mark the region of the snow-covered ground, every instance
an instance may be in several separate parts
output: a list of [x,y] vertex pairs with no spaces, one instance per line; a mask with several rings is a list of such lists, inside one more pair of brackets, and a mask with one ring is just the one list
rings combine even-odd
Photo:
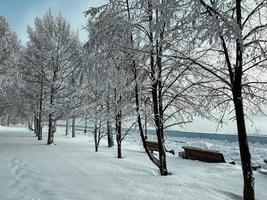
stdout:
[[[242,177],[240,165],[220,164],[212,164],[201,162],[181,159],[176,155],[168,155],[168,167],[172,175],[165,177],[159,176],[158,170],[149,160],[143,150],[137,136],[129,135],[123,143],[123,159],[116,159],[116,147],[110,148],[106,147],[106,141],[103,140],[98,153],[94,153],[93,137],[78,134],[76,138],[72,138],[63,135],[64,131],[59,129],[55,139],[56,145],[45,146],[45,140],[37,141],[35,137],[24,128],[10,128],[0,127],[0,200],[101,200],[115,199],[124,200],[147,200],[151,199],[164,200],[173,199],[192,200],[202,200],[242,199]],[[175,146],[177,152],[181,145],[189,144],[222,150],[227,159],[238,159],[237,144],[214,140],[204,141],[181,138],[180,143],[168,142],[168,146]],[[263,170],[255,173],[256,183],[256,200],[267,200],[267,195],[266,191],[267,177]],[[267,146],[257,144],[252,149],[252,157],[258,161],[267,156]]]

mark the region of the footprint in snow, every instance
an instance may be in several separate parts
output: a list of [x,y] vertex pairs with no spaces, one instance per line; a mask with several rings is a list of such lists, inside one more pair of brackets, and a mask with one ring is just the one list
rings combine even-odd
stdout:
[[40,198],[39,197],[45,196],[52,200],[53,199],[57,199],[57,198],[53,192],[49,190],[48,186],[51,181],[51,179],[42,176],[44,175],[33,166],[22,161],[18,159],[12,159],[8,161],[8,165],[11,171],[12,175],[10,182],[8,186],[8,190],[13,192],[8,195],[7,200],[39,200]]

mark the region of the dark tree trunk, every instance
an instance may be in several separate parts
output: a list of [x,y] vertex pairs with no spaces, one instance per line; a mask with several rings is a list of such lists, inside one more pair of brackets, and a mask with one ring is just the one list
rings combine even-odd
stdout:
[[[243,66],[243,55],[244,47],[243,36],[242,29],[243,31],[242,16],[242,11],[241,0],[235,0],[236,6],[235,5],[236,18],[236,22],[238,26],[235,31],[236,31],[238,37],[236,40],[236,63],[233,69],[225,41],[222,35],[220,37],[221,40],[229,75],[230,82],[229,86],[231,87],[234,105],[235,110],[235,114],[237,127],[239,144],[240,153],[242,168],[244,185],[243,192],[243,200],[255,200],[254,184],[254,180],[253,173],[251,165],[251,156],[248,143],[246,129],[244,113],[243,101],[242,96],[242,88]],[[204,1],[201,1],[203,6],[207,8],[207,6]],[[209,13],[213,18],[214,16],[210,11]]]
[[41,124],[39,123],[40,121],[38,117],[36,119],[36,137],[38,137],[39,132],[40,128],[39,125]]
[[34,132],[37,137],[38,135],[38,118],[36,112],[34,115]]
[[251,165],[251,157],[248,143],[246,129],[244,116],[242,99],[239,97],[235,97],[234,101],[235,105],[236,120],[238,132],[238,136],[240,152],[243,174],[244,185],[243,194],[244,200],[253,200],[255,199],[254,188],[254,180],[253,173]]
[[[108,119],[107,122],[107,133],[108,147],[110,147],[114,146],[114,143],[111,129],[111,125],[109,117],[110,117],[110,110],[109,97],[110,99],[109,95],[109,92],[108,93],[107,108]],[[109,88],[108,92],[109,90],[110,90]]]
[[117,115],[116,120],[116,129],[117,135],[116,133],[117,147],[117,154],[118,158],[122,158],[121,144],[122,140],[122,129],[121,125],[122,126],[121,122],[122,118],[121,119],[122,115],[122,112],[121,109]]
[[[161,88],[159,88],[159,84],[158,80],[157,73],[160,73],[158,64],[159,64],[157,59],[156,62],[157,65],[155,67],[154,56],[154,49],[153,44],[154,42],[152,30],[153,22],[152,24],[153,18],[153,10],[152,1],[148,0],[149,21],[149,26],[150,32],[149,30],[150,42],[150,65],[151,71],[152,91],[152,101],[154,116],[154,122],[155,122],[157,138],[159,146],[159,162],[160,166],[159,167],[161,175],[168,175],[166,160],[166,154],[164,146],[163,133],[161,122],[161,119],[159,109],[159,95],[158,93]],[[156,49],[157,51],[157,56],[158,54],[158,49]]]
[[50,112],[48,119],[48,137],[47,144],[49,145],[53,143],[54,143],[54,139],[53,128],[53,122],[52,115]]
[[42,114],[40,111],[39,115],[38,124],[38,140],[42,140]]
[[[164,144],[164,133],[163,114],[163,106],[162,87],[162,55],[163,45],[162,47],[164,37],[165,27],[165,23],[164,23],[160,31],[160,37],[156,42],[156,65],[158,68],[158,75],[157,79],[158,89],[158,105],[159,111],[158,109],[159,115],[159,134],[161,138],[162,146],[160,150],[162,151],[160,162],[162,162],[163,173],[165,173],[162,175],[166,175],[168,174],[167,169],[166,154]],[[159,21],[159,14],[163,16],[162,12],[159,12],[159,8],[157,8],[156,11],[156,18],[157,24]]]
[[[242,96],[242,85],[243,63],[243,49],[244,47],[242,39],[238,38],[236,41],[236,58],[235,77],[233,80],[233,95],[236,117],[240,152],[242,167],[244,184],[243,195],[244,200],[255,200],[254,185],[254,180],[253,173],[251,165],[251,156],[248,143],[245,123],[243,103]],[[240,35],[242,36],[242,13],[241,0],[236,0],[236,13],[237,23],[239,26]]]
[[41,85],[39,97],[39,104],[38,119],[39,117],[38,124],[38,140],[42,140],[42,117],[43,109],[42,111],[43,107],[43,86],[44,88],[43,79],[43,75],[41,78]]
[[55,119],[53,122],[53,129],[52,130],[54,135],[56,133],[57,129],[57,121]]
[[69,121],[70,120],[66,119],[66,125],[65,134],[67,137],[68,133]]
[[164,146],[163,133],[162,127],[160,123],[160,117],[158,108],[157,93],[155,86],[155,84],[153,84],[152,93],[152,99],[154,115],[154,119],[156,127],[157,138],[159,146],[159,161],[160,165],[159,167],[161,175],[168,175],[167,167],[166,162],[166,154]]
[[6,124],[9,128],[10,122],[10,118],[8,114],[7,117],[7,121],[6,119],[7,122]]
[[[146,144],[146,138],[144,134],[141,118],[140,109],[140,105],[139,98],[140,98],[138,82],[139,82],[138,77],[138,71],[136,61],[135,61],[132,56],[132,65],[131,67],[134,75],[135,85],[135,100],[137,116],[137,120],[140,134],[140,136],[142,140],[143,146],[150,160],[158,167],[160,166],[159,161],[158,159],[154,157],[154,156],[148,148]],[[131,20],[130,9],[128,0],[126,0],[128,17],[128,20]],[[131,32],[130,37],[131,48],[134,48],[134,44],[133,35]]]
[[108,143],[108,147],[110,147],[114,146],[114,143],[112,134],[111,127],[110,128],[111,124],[109,120],[107,120],[107,135]]
[[85,119],[84,132],[85,133],[87,133],[87,116]]
[[[137,77],[137,73],[136,69],[134,69],[135,87],[135,101],[136,105],[137,119],[140,135],[140,136],[142,140],[143,146],[150,160],[158,167],[160,166],[159,160],[155,158],[151,152],[148,148],[146,144],[146,138],[144,134],[141,118],[140,111],[139,95],[138,82]],[[135,65],[135,62],[133,62],[133,65]]]
[[42,111],[43,95],[43,83],[41,86],[39,101],[39,110],[38,115],[39,113],[38,119],[39,117],[38,122],[38,140],[42,140]]
[[50,113],[48,119],[48,136],[47,143],[48,145],[54,143],[54,134],[53,127],[54,129],[53,124],[53,115],[54,114]]
[[102,122],[101,119],[99,124],[97,138],[96,142],[97,142],[96,144],[97,146],[96,145],[97,149],[96,150],[98,151],[101,139],[102,139],[101,129],[102,127]]
[[147,112],[146,114],[147,110],[147,98],[145,101],[145,120],[144,118],[145,122],[145,125],[144,123],[145,127],[145,138],[147,141],[148,136],[147,138]]
[[75,133],[75,117],[73,117],[72,120],[72,137],[74,138],[76,136]]
[[97,131],[97,123],[95,123],[94,134],[95,150],[95,152],[98,152],[98,144]]
[[[50,92],[50,105],[53,109],[54,101],[54,96],[56,91],[54,87],[54,83],[55,83],[57,76],[58,68],[57,64],[56,67],[53,63],[53,75],[51,87]],[[50,110],[51,113],[49,113],[49,117],[48,122],[49,120],[48,124],[49,122],[48,131],[48,138],[47,143],[48,145],[54,143],[54,132],[53,128],[54,130],[53,119],[53,114]]]
[[147,140],[148,139],[147,134],[147,115],[145,113],[145,139]]

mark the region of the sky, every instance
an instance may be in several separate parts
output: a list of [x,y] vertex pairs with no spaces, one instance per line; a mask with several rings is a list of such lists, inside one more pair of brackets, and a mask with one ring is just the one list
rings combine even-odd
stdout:
[[87,33],[82,29],[86,24],[87,20],[83,13],[85,11],[90,7],[98,6],[103,4],[107,1],[103,0],[0,0],[0,15],[6,17],[8,22],[11,27],[17,34],[22,43],[26,43],[27,39],[27,34],[26,30],[28,25],[33,26],[35,17],[38,16],[43,16],[47,11],[50,7],[52,9],[53,13],[57,15],[61,12],[63,15],[71,25],[72,29],[79,31],[81,41],[85,41],[87,37]]
[[[87,40],[87,34],[82,27],[86,25],[87,19],[82,12],[86,11],[90,7],[99,6],[103,4],[108,0],[0,0],[0,15],[6,17],[10,26],[17,34],[19,38],[24,45],[27,41],[27,34],[26,30],[28,25],[33,26],[35,17],[38,16],[42,16],[46,13],[49,8],[51,8],[54,14],[58,14],[61,12],[63,15],[71,25],[72,29],[79,31],[81,41],[84,42]],[[218,124],[219,123],[207,121],[206,119],[196,118],[193,123],[184,127],[184,131],[206,132],[229,133],[236,133],[236,126],[234,121],[227,123],[222,126],[217,130]],[[259,117],[252,117],[253,123],[247,121],[247,128],[249,134],[267,134],[267,128],[266,124],[267,118]]]

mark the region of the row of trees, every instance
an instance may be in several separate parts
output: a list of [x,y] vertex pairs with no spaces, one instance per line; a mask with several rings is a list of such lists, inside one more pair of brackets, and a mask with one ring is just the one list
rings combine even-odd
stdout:
[[[254,180],[251,165],[251,157],[248,144],[245,121],[245,116],[250,112],[254,114],[262,111],[262,106],[266,100],[266,80],[264,76],[266,67],[266,41],[264,37],[266,30],[266,1],[206,1],[202,0],[186,1],[162,0],[142,0],[126,1],[111,1],[106,5],[88,10],[87,14],[91,16],[90,28],[94,30],[90,38],[97,47],[91,46],[93,52],[118,52],[97,63],[105,62],[113,57],[115,61],[113,67],[120,72],[114,81],[119,80],[124,86],[122,93],[126,92],[130,95],[135,96],[135,106],[140,133],[144,146],[149,157],[159,168],[162,175],[168,175],[165,152],[164,139],[166,127],[192,121],[192,112],[210,118],[217,118],[221,123],[226,119],[236,119],[243,173],[244,185],[244,199],[254,199]],[[152,116],[149,120],[155,128],[159,146],[159,158],[155,158],[147,149],[143,132],[143,116]],[[122,114],[130,107],[122,107],[118,112],[120,119]],[[121,105],[126,101],[119,96],[119,101]],[[122,79],[120,74],[129,74]],[[150,108],[144,108],[148,104]],[[102,67],[108,66],[103,63]],[[109,70],[112,65],[108,65]],[[116,84],[115,89],[119,88]],[[120,58],[116,58],[118,54]]]
[[[109,147],[113,146],[112,132],[115,131],[117,144],[118,158],[122,158],[122,142],[129,131],[124,132],[122,127],[126,122],[130,130],[134,125],[138,126],[145,151],[152,162],[159,168],[161,175],[168,175],[165,142],[167,128],[191,122],[196,115],[216,120],[220,123],[230,119],[236,120],[244,182],[244,199],[255,199],[254,190],[254,180],[251,164],[251,159],[246,131],[245,116],[249,113],[262,113],[262,108],[266,100],[266,81],[264,76],[266,67],[266,41],[264,37],[267,25],[265,0],[256,1],[194,0],[111,0],[106,4],[96,8],[91,8],[85,13],[88,18],[87,28],[89,35],[87,44],[81,44],[76,33],[70,30],[70,26],[61,15],[55,18],[49,10],[45,16],[36,18],[34,27],[28,27],[29,40],[24,48],[20,45],[14,33],[10,31],[5,19],[1,17],[1,54],[0,58],[1,70],[1,113],[10,116],[15,115],[28,120],[34,118],[38,139],[42,139],[42,123],[48,122],[48,144],[53,143],[56,120],[80,117],[85,117],[93,127],[96,151],[102,138],[107,136]],[[150,152],[146,145],[145,128],[148,124],[154,128],[159,146],[159,153],[158,157]]]

